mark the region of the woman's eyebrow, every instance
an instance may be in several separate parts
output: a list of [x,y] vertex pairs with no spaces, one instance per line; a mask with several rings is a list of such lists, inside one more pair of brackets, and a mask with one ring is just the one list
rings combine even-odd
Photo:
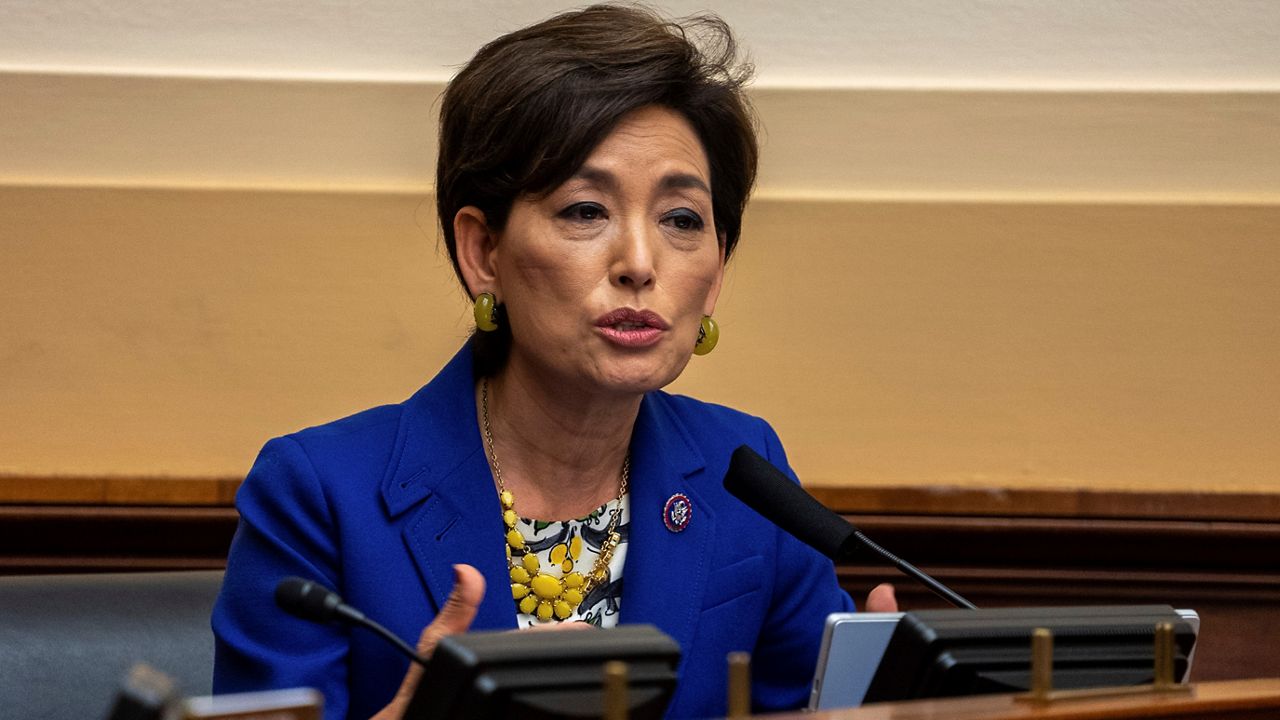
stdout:
[[[588,166],[583,166],[571,176],[570,180],[577,180],[598,186],[608,191],[616,191],[619,185],[618,178],[610,171],[600,168]],[[700,190],[710,195],[711,190],[704,180],[695,174],[680,172],[673,172],[664,176],[659,184],[661,190],[672,190],[691,189]]]
[[710,195],[711,191],[705,182],[699,177],[695,175],[687,173],[672,173],[662,177],[661,186],[664,190],[693,189],[700,190]]
[[617,178],[610,171],[599,168],[584,165],[576,172],[571,176],[570,180],[576,180],[583,181],[589,184],[602,187],[606,190],[613,191],[617,189],[618,185]]

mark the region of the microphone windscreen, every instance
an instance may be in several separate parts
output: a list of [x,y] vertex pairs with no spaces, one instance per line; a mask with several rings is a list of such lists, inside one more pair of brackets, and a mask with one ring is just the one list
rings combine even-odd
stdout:
[[312,581],[297,577],[289,577],[279,583],[275,591],[275,599],[278,606],[290,614],[300,618],[320,622],[325,622],[335,618],[342,599],[335,593]]
[[833,560],[841,560],[845,550],[845,545],[856,529],[841,517],[824,506],[806,492],[788,476],[749,447],[744,445],[734,451],[724,481],[726,490],[779,527]]

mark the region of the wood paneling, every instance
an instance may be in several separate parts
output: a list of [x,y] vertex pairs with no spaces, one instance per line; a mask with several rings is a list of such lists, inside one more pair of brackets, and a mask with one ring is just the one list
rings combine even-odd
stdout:
[[[1260,492],[1169,492],[1129,491],[1086,488],[985,488],[942,486],[837,485],[806,485],[806,490],[825,505],[846,515],[882,515],[878,522],[891,523],[890,516],[901,516],[906,524],[910,516],[1045,518],[1174,520],[1179,521],[1271,521],[1280,519],[1280,494]],[[34,476],[0,474],[0,505],[87,505],[230,506],[241,481],[236,477]]]
[[[1280,522],[1251,522],[1027,517],[847,514],[873,540],[917,565],[981,607],[1159,603],[1198,610],[1203,622],[1194,675],[1201,680],[1280,676],[1280,660],[1272,650],[1280,640]],[[869,556],[839,568],[842,583],[857,600],[878,582],[894,582],[901,605],[909,610],[946,606],[945,602],[883,563]]]
[[68,504],[113,506],[130,505],[183,506],[231,506],[240,482],[240,478],[93,477],[84,476],[60,477],[35,477],[0,475],[0,504]]
[[830,485],[806,485],[806,489],[828,507],[842,513],[891,513],[956,516],[1003,516],[1089,518],[1123,518],[1266,521],[1280,519],[1280,494],[1267,492],[1130,491],[1088,488],[1009,488],[942,486]]
[[199,569],[223,568],[238,515],[232,507],[120,507],[73,505],[47,506],[0,506],[0,573],[13,574]]
[[[813,490],[826,504],[842,512],[875,541],[934,575],[980,606],[1160,603],[1196,609],[1204,620],[1194,676],[1200,680],[1280,676],[1280,661],[1272,649],[1280,644],[1280,513],[1270,512],[1277,499],[1263,495],[1178,493],[1154,495],[1078,490],[1021,490],[997,491],[865,487]],[[57,479],[0,477],[0,574],[210,568],[222,567],[237,521],[231,502],[238,481],[230,479],[68,478]],[[942,607],[945,603],[875,558],[862,557],[839,568],[840,581],[859,600],[878,582],[893,582],[904,609]]]

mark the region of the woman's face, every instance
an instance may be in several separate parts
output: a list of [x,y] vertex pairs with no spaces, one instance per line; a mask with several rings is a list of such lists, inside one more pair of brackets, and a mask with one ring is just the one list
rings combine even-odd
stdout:
[[665,108],[647,107],[624,116],[573,177],[544,197],[521,197],[514,203],[506,226],[488,252],[498,298],[504,304],[514,338],[509,362],[546,380],[600,391],[634,393],[660,388],[676,378],[688,362],[697,337],[701,315],[713,312],[723,276],[723,253],[714,227],[708,161],[695,131],[681,115]]

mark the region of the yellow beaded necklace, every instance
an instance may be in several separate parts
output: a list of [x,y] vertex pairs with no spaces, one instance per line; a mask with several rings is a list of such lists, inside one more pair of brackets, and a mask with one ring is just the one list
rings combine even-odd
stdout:
[[490,461],[498,487],[506,533],[506,550],[513,597],[521,613],[533,615],[540,621],[561,620],[568,618],[593,588],[605,580],[609,564],[620,541],[617,527],[629,481],[629,454],[624,458],[616,508],[612,510],[605,540],[594,565],[585,577],[574,568],[581,551],[581,536],[576,536],[568,543],[560,543],[551,549],[551,562],[561,571],[559,578],[544,571],[536,554],[526,549],[524,538],[518,528],[519,516],[515,509],[514,496],[505,486],[494,446],[489,417],[487,377],[481,385],[482,424]]

